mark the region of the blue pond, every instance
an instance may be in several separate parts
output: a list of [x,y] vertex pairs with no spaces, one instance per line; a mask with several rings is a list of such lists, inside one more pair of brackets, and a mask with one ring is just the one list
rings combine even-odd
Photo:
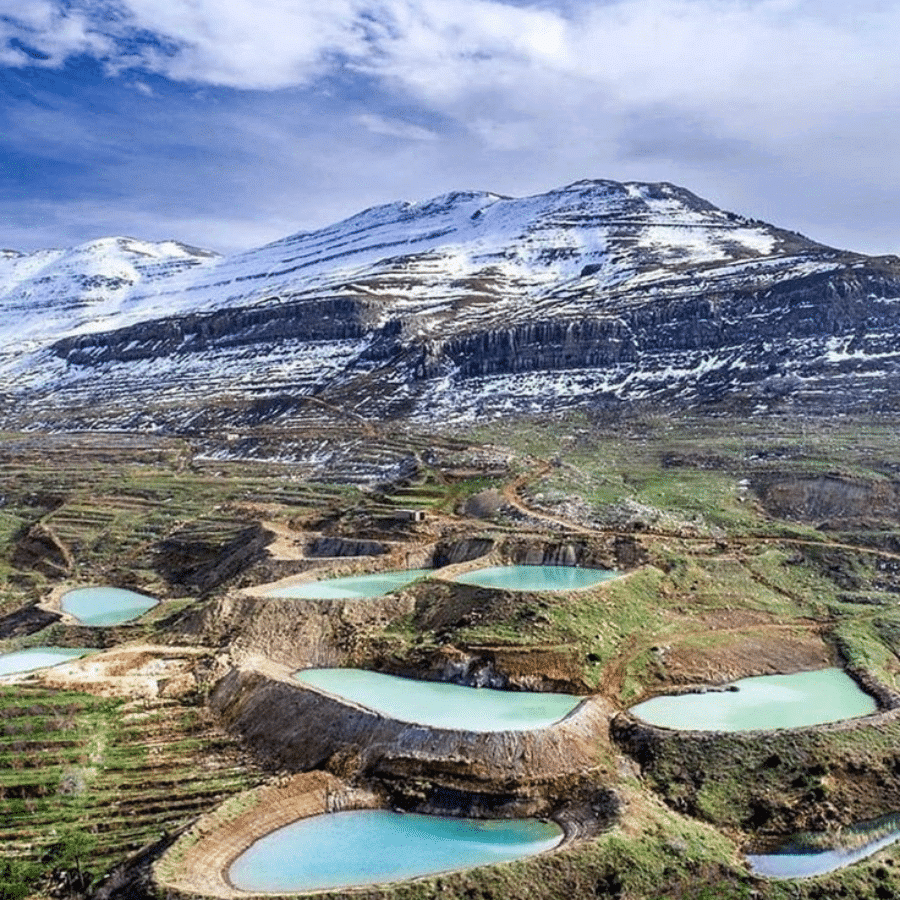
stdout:
[[285,586],[268,591],[267,596],[287,598],[318,600],[363,599],[378,597],[400,588],[432,572],[426,569],[411,569],[397,571],[373,573],[367,575],[351,576]]
[[748,854],[748,860],[755,874],[778,879],[804,878],[827,873],[863,860],[900,839],[900,815],[893,814],[843,829],[833,834],[812,834],[799,836],[771,854]]
[[455,580],[460,583],[492,588],[522,591],[567,591],[590,587],[618,576],[617,571],[569,566],[533,565],[492,566],[458,575]]
[[583,697],[565,694],[496,690],[417,680],[357,669],[309,669],[296,673],[294,677],[299,681],[397,720],[441,729],[458,729],[481,732],[536,729],[548,726],[564,717],[582,701]]
[[867,694],[839,667],[786,675],[758,676],[736,681],[732,686],[735,690],[663,696],[656,697],[632,707],[630,712],[637,717],[654,725],[676,729],[697,730],[738,731],[802,727],[866,715],[878,709],[874,698]]
[[57,665],[85,655],[93,651],[89,648],[34,647],[29,649],[0,654],[0,675],[26,672],[38,669]]
[[234,861],[229,871],[229,879],[236,888],[250,892],[283,893],[342,888],[398,881],[516,859],[551,849],[563,838],[559,826],[534,820],[475,820],[400,813],[383,810],[358,810],[322,815],[297,821],[258,840]]
[[85,625],[96,626],[109,626],[124,623],[142,615],[159,603],[156,599],[129,590],[112,587],[90,587],[72,590],[63,595],[61,602],[62,609],[75,617]]

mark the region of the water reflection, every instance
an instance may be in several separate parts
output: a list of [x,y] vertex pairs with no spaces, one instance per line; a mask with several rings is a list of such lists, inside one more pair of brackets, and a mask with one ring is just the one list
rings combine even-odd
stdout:
[[748,854],[747,858],[755,874],[778,879],[803,878],[824,874],[860,861],[897,841],[900,836],[900,814],[894,813],[882,817],[826,833],[806,833],[797,836],[774,852],[766,854]]
[[12,674],[33,671],[41,668],[50,667],[78,658],[92,652],[90,648],[62,648],[41,646],[18,651],[0,654],[0,675]]
[[465,573],[456,577],[456,582],[490,588],[524,591],[566,591],[590,587],[618,576],[618,572],[612,570],[552,565],[509,565],[484,568]]
[[726,689],[696,693],[660,696],[634,706],[629,712],[652,725],[684,730],[742,731],[748,730],[794,728],[862,716],[876,711],[877,704],[874,698],[862,691],[854,680],[838,667],[784,675],[758,676],[739,680]]
[[336,578],[285,586],[267,591],[265,595],[273,597],[318,600],[365,599],[387,594],[431,573],[429,569],[410,569],[397,571],[375,573],[364,575]]
[[117,587],[88,587],[68,591],[61,599],[62,609],[76,618],[83,624],[93,626],[108,626],[120,624],[139,617],[159,603],[155,598]]

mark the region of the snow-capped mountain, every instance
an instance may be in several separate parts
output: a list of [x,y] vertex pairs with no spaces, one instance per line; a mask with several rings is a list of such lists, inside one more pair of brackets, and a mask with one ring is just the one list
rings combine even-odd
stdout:
[[750,410],[795,403],[810,409],[893,405],[900,357],[900,260],[840,252],[783,230],[724,211],[674,185],[587,181],[521,200],[488,193],[453,193],[420,203],[394,203],[370,209],[334,225],[225,258],[172,242],[153,244],[120,237],[98,241],[67,251],[0,252],[0,381],[8,427],[162,428],[180,430],[271,424],[289,427],[314,418],[398,418],[442,421],[564,406],[655,399],[681,403],[744,402]]

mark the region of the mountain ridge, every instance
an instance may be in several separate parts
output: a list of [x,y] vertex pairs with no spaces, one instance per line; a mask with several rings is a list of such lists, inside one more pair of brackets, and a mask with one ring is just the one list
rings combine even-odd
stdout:
[[525,198],[461,190],[416,203],[400,201],[369,208],[334,224],[224,257],[179,243],[109,238],[57,253],[40,268],[29,256],[0,258],[0,311],[4,318],[0,376],[8,385],[6,427],[191,429],[200,422],[221,427],[293,426],[337,408],[362,418],[428,422],[649,401],[685,406],[737,402],[747,411],[798,408],[824,413],[853,408],[893,409],[900,331],[900,260],[837,250],[790,231],[724,210],[674,184],[585,180]]

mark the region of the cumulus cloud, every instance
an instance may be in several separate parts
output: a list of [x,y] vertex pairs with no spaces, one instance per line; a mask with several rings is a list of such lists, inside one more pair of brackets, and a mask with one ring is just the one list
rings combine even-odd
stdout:
[[359,55],[365,51],[359,4],[353,0],[331,0],[327,3],[297,2],[293,0],[192,0],[124,0],[132,25],[165,39],[165,50],[144,48],[143,63],[172,78],[243,88],[276,88],[305,83],[326,71],[336,59]]
[[[112,71],[132,67],[199,84],[266,90],[308,85],[325,76],[347,70],[369,76],[427,109],[456,120],[491,147],[556,142],[562,133],[584,138],[590,129],[622,134],[626,144],[635,121],[662,107],[684,121],[699,120],[724,141],[753,141],[772,151],[791,143],[814,146],[841,127],[871,131],[885,108],[895,106],[900,74],[895,35],[900,32],[900,6],[873,0],[859,0],[851,9],[832,0],[572,0],[565,4],[511,2],[507,0],[268,0],[70,0],[64,5],[53,0],[0,0],[0,34],[7,36],[0,60],[9,65],[35,65],[23,45],[47,55],[46,65],[58,65],[68,54],[87,53],[103,59]],[[373,115],[361,121],[369,130],[408,139],[427,139],[427,133]]]
[[54,0],[30,0],[26,3],[15,0],[0,0],[0,65],[12,66],[35,65],[59,66],[73,54],[107,55],[113,49],[107,37],[93,29],[93,14],[67,8]]
[[[0,0],[0,65],[59,67],[69,57],[85,54],[101,61],[111,73],[125,72],[138,91],[156,75],[204,89],[227,88],[275,95],[299,88],[323,98],[334,89],[333,111],[357,145],[351,149],[372,171],[388,143],[411,158],[442,159],[448,179],[456,171],[450,155],[468,154],[467,169],[486,188],[515,193],[529,170],[543,173],[526,187],[549,188],[559,179],[589,176],[682,179],[698,191],[725,185],[716,198],[739,206],[766,188],[793,193],[795,205],[817,192],[825,199],[839,181],[844,193],[833,202],[852,212],[852,196],[867,196],[882,211],[900,189],[893,163],[900,134],[900,55],[896,51],[900,5],[883,0],[685,0],[261,0]],[[274,123],[260,116],[257,125],[260,141],[269,142]],[[350,102],[333,83],[342,79],[352,86]],[[387,183],[383,200],[400,194]],[[436,184],[434,193],[460,185]]]
[[755,122],[766,115],[772,133],[796,132],[799,118],[810,129],[831,121],[835,110],[871,109],[896,92],[900,70],[895,38],[900,28],[900,8],[877,0],[858,0],[852,10],[831,0],[616,0],[604,3],[575,0],[564,5],[514,3],[509,0],[271,0],[67,0],[0,0],[0,61],[8,65],[35,65],[23,46],[47,55],[47,65],[58,65],[67,55],[89,53],[113,66],[145,68],[174,79],[236,88],[273,89],[304,84],[343,67],[381,78],[418,100],[463,116],[478,104],[502,106],[503,115],[536,115],[599,102],[623,109],[662,103],[700,110],[718,109],[727,127],[735,127],[750,114]]

